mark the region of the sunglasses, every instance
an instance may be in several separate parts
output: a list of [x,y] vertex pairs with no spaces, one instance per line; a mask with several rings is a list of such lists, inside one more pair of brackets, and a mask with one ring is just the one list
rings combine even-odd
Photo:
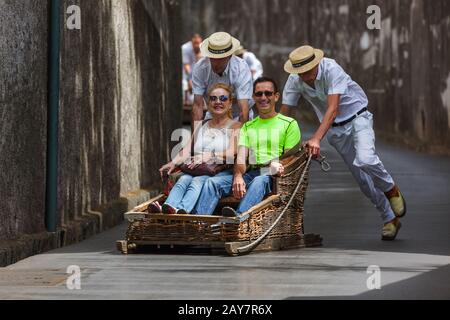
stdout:
[[229,99],[230,98],[224,95],[220,96],[210,96],[209,99],[211,102],[216,102],[218,100],[222,102],[227,102]]
[[255,92],[255,96],[258,97],[262,97],[264,95],[267,97],[271,97],[275,94],[274,93],[273,91],[262,91],[260,92]]

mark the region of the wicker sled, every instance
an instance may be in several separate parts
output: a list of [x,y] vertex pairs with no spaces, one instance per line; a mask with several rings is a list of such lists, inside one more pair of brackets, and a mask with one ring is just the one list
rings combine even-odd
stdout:
[[[117,249],[125,254],[134,253],[140,246],[152,246],[158,248],[162,246],[198,246],[214,248],[225,248],[229,255],[237,255],[249,253],[253,250],[278,250],[292,248],[320,246],[322,242],[320,235],[304,234],[303,213],[305,195],[308,184],[308,175],[311,158],[302,150],[295,155],[283,160],[285,167],[285,173],[282,177],[274,178],[273,193],[260,203],[238,217],[232,218],[217,216],[151,214],[147,212],[148,205],[155,201],[164,201],[166,197],[161,195],[135,208],[130,212],[126,213],[125,217],[129,222],[126,239],[117,242]],[[223,206],[231,206],[236,208],[239,203],[236,199],[229,197],[221,200],[216,211],[220,213]]]

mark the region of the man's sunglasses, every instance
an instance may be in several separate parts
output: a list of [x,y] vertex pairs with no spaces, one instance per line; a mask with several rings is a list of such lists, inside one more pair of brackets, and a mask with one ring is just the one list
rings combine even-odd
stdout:
[[229,99],[230,98],[224,95],[220,96],[210,96],[209,99],[211,102],[216,102],[218,100],[222,102],[227,102]]
[[258,97],[262,97],[264,95],[267,97],[271,97],[275,94],[274,93],[273,91],[262,91],[260,92],[255,92],[255,96]]

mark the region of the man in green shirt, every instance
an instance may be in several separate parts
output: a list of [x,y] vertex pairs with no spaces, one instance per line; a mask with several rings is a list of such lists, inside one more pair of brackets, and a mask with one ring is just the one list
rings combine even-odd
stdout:
[[196,214],[212,215],[221,197],[233,194],[236,198],[241,200],[239,207],[235,210],[226,206],[221,213],[225,216],[238,216],[263,200],[265,196],[271,192],[272,186],[271,175],[282,175],[285,167],[277,160],[286,152],[300,144],[301,134],[297,121],[276,112],[275,107],[280,98],[280,94],[274,80],[265,77],[255,80],[253,98],[260,117],[243,125],[240,133],[239,148],[237,159],[234,169],[234,173],[222,174],[208,179],[204,185],[200,198],[196,206]]

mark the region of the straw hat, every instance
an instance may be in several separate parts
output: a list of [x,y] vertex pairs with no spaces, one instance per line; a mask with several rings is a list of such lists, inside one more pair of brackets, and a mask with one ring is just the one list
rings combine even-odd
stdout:
[[284,68],[286,72],[293,74],[299,74],[304,73],[312,69],[320,63],[324,56],[324,52],[322,50],[316,49],[310,46],[303,46],[298,48],[292,52],[289,56],[289,60],[285,64]]
[[233,55],[236,50],[240,45],[240,41],[236,39],[229,34],[225,32],[219,32],[213,34],[200,45],[201,54],[205,57],[214,58],[218,59],[227,57]]
[[239,56],[239,55],[243,55],[243,54],[248,51],[241,45],[241,47],[240,45],[234,53],[234,55]]

